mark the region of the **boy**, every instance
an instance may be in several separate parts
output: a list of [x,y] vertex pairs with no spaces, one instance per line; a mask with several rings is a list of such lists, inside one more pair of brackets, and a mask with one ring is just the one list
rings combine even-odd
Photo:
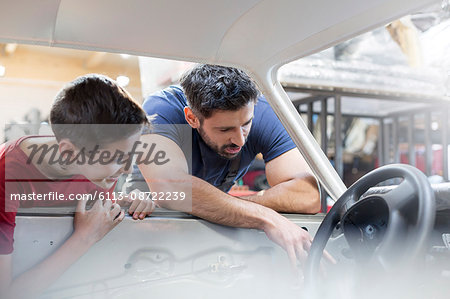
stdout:
[[[54,136],[28,136],[0,145],[0,298],[33,297],[43,291],[92,246],[124,219],[124,212],[117,203],[110,200],[96,200],[90,210],[86,210],[86,201],[80,198],[113,198],[112,193],[118,178],[122,173],[128,173],[131,150],[139,138],[143,127],[149,125],[146,114],[127,92],[110,79],[100,75],[87,75],[78,78],[70,83],[59,92],[51,109],[50,122]],[[12,263],[13,239],[17,209],[26,206],[48,206],[49,200],[29,201],[30,197],[44,199],[58,195],[59,204],[77,201],[73,233],[55,252],[37,265],[12,279]],[[140,207],[140,213],[150,213],[152,209],[134,204]]]

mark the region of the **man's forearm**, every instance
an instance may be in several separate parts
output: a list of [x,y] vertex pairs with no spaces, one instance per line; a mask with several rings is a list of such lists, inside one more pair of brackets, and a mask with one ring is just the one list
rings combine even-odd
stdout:
[[264,227],[274,215],[273,211],[263,206],[231,196],[219,190],[215,187],[195,177],[193,179],[193,199],[192,214],[219,224],[236,227],[264,229]]
[[315,214],[320,211],[320,197],[316,182],[312,176],[307,178],[299,178],[280,183],[275,186],[251,196],[240,197],[240,198],[260,204],[279,212]]
[[177,180],[182,183],[174,183],[173,181],[169,183],[159,182],[150,183],[150,189],[159,192],[171,192],[176,190],[184,192],[190,196],[183,202],[179,201],[177,202],[173,201],[169,202],[165,201],[157,202],[162,207],[187,212],[198,217],[218,224],[235,227],[248,228],[252,228],[264,230],[265,227],[273,222],[273,218],[279,216],[279,214],[268,208],[255,203],[231,196],[221,191],[215,187],[201,179],[190,175],[186,175],[185,179]]

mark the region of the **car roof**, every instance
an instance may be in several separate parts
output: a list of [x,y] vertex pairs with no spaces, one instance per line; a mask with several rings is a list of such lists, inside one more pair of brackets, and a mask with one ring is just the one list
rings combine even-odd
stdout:
[[18,0],[12,1],[0,0],[0,41],[24,43],[135,54],[139,55],[238,66],[253,73],[257,73],[320,50],[435,2],[428,0],[374,0],[370,1],[350,0],[335,1],[331,0],[231,0],[227,1],[193,0],[188,1],[182,0],[79,0],[75,1],[65,0]]

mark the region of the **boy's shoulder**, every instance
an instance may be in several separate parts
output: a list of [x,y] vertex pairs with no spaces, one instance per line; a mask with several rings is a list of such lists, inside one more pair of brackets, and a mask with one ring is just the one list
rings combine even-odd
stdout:
[[2,161],[3,165],[7,157],[10,158],[17,158],[23,155],[24,154],[21,148],[21,143],[27,138],[26,136],[15,140],[8,141],[0,145],[0,158]]
[[28,157],[30,156],[33,151],[41,151],[43,150],[48,151],[52,149],[55,146],[57,150],[58,144],[55,137],[53,136],[28,136],[24,138],[23,138],[18,142],[17,143],[17,147]]
[[30,153],[34,146],[38,147],[44,145],[52,146],[55,142],[55,138],[52,136],[24,136],[14,140],[8,141],[0,145],[0,157],[3,161],[7,158],[11,161],[26,161]]

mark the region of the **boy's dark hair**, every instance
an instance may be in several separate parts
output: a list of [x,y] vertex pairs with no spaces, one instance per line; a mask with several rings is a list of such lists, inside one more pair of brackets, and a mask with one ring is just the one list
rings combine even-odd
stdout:
[[215,110],[224,110],[235,111],[245,106],[250,102],[256,103],[258,95],[259,94],[255,84],[247,74],[241,70],[234,68],[216,65],[200,64],[195,67],[183,75],[180,81],[182,87],[185,93],[189,106],[200,119],[205,118],[209,118]]
[[57,140],[59,141],[64,138],[68,138],[75,146],[83,146],[95,144],[103,144],[125,139],[137,132],[144,126],[148,126],[149,122],[145,113],[138,103],[136,103],[130,94],[121,87],[113,80],[105,76],[96,74],[92,74],[79,77],[65,86],[57,95],[51,109],[50,116],[50,120],[51,126]]

